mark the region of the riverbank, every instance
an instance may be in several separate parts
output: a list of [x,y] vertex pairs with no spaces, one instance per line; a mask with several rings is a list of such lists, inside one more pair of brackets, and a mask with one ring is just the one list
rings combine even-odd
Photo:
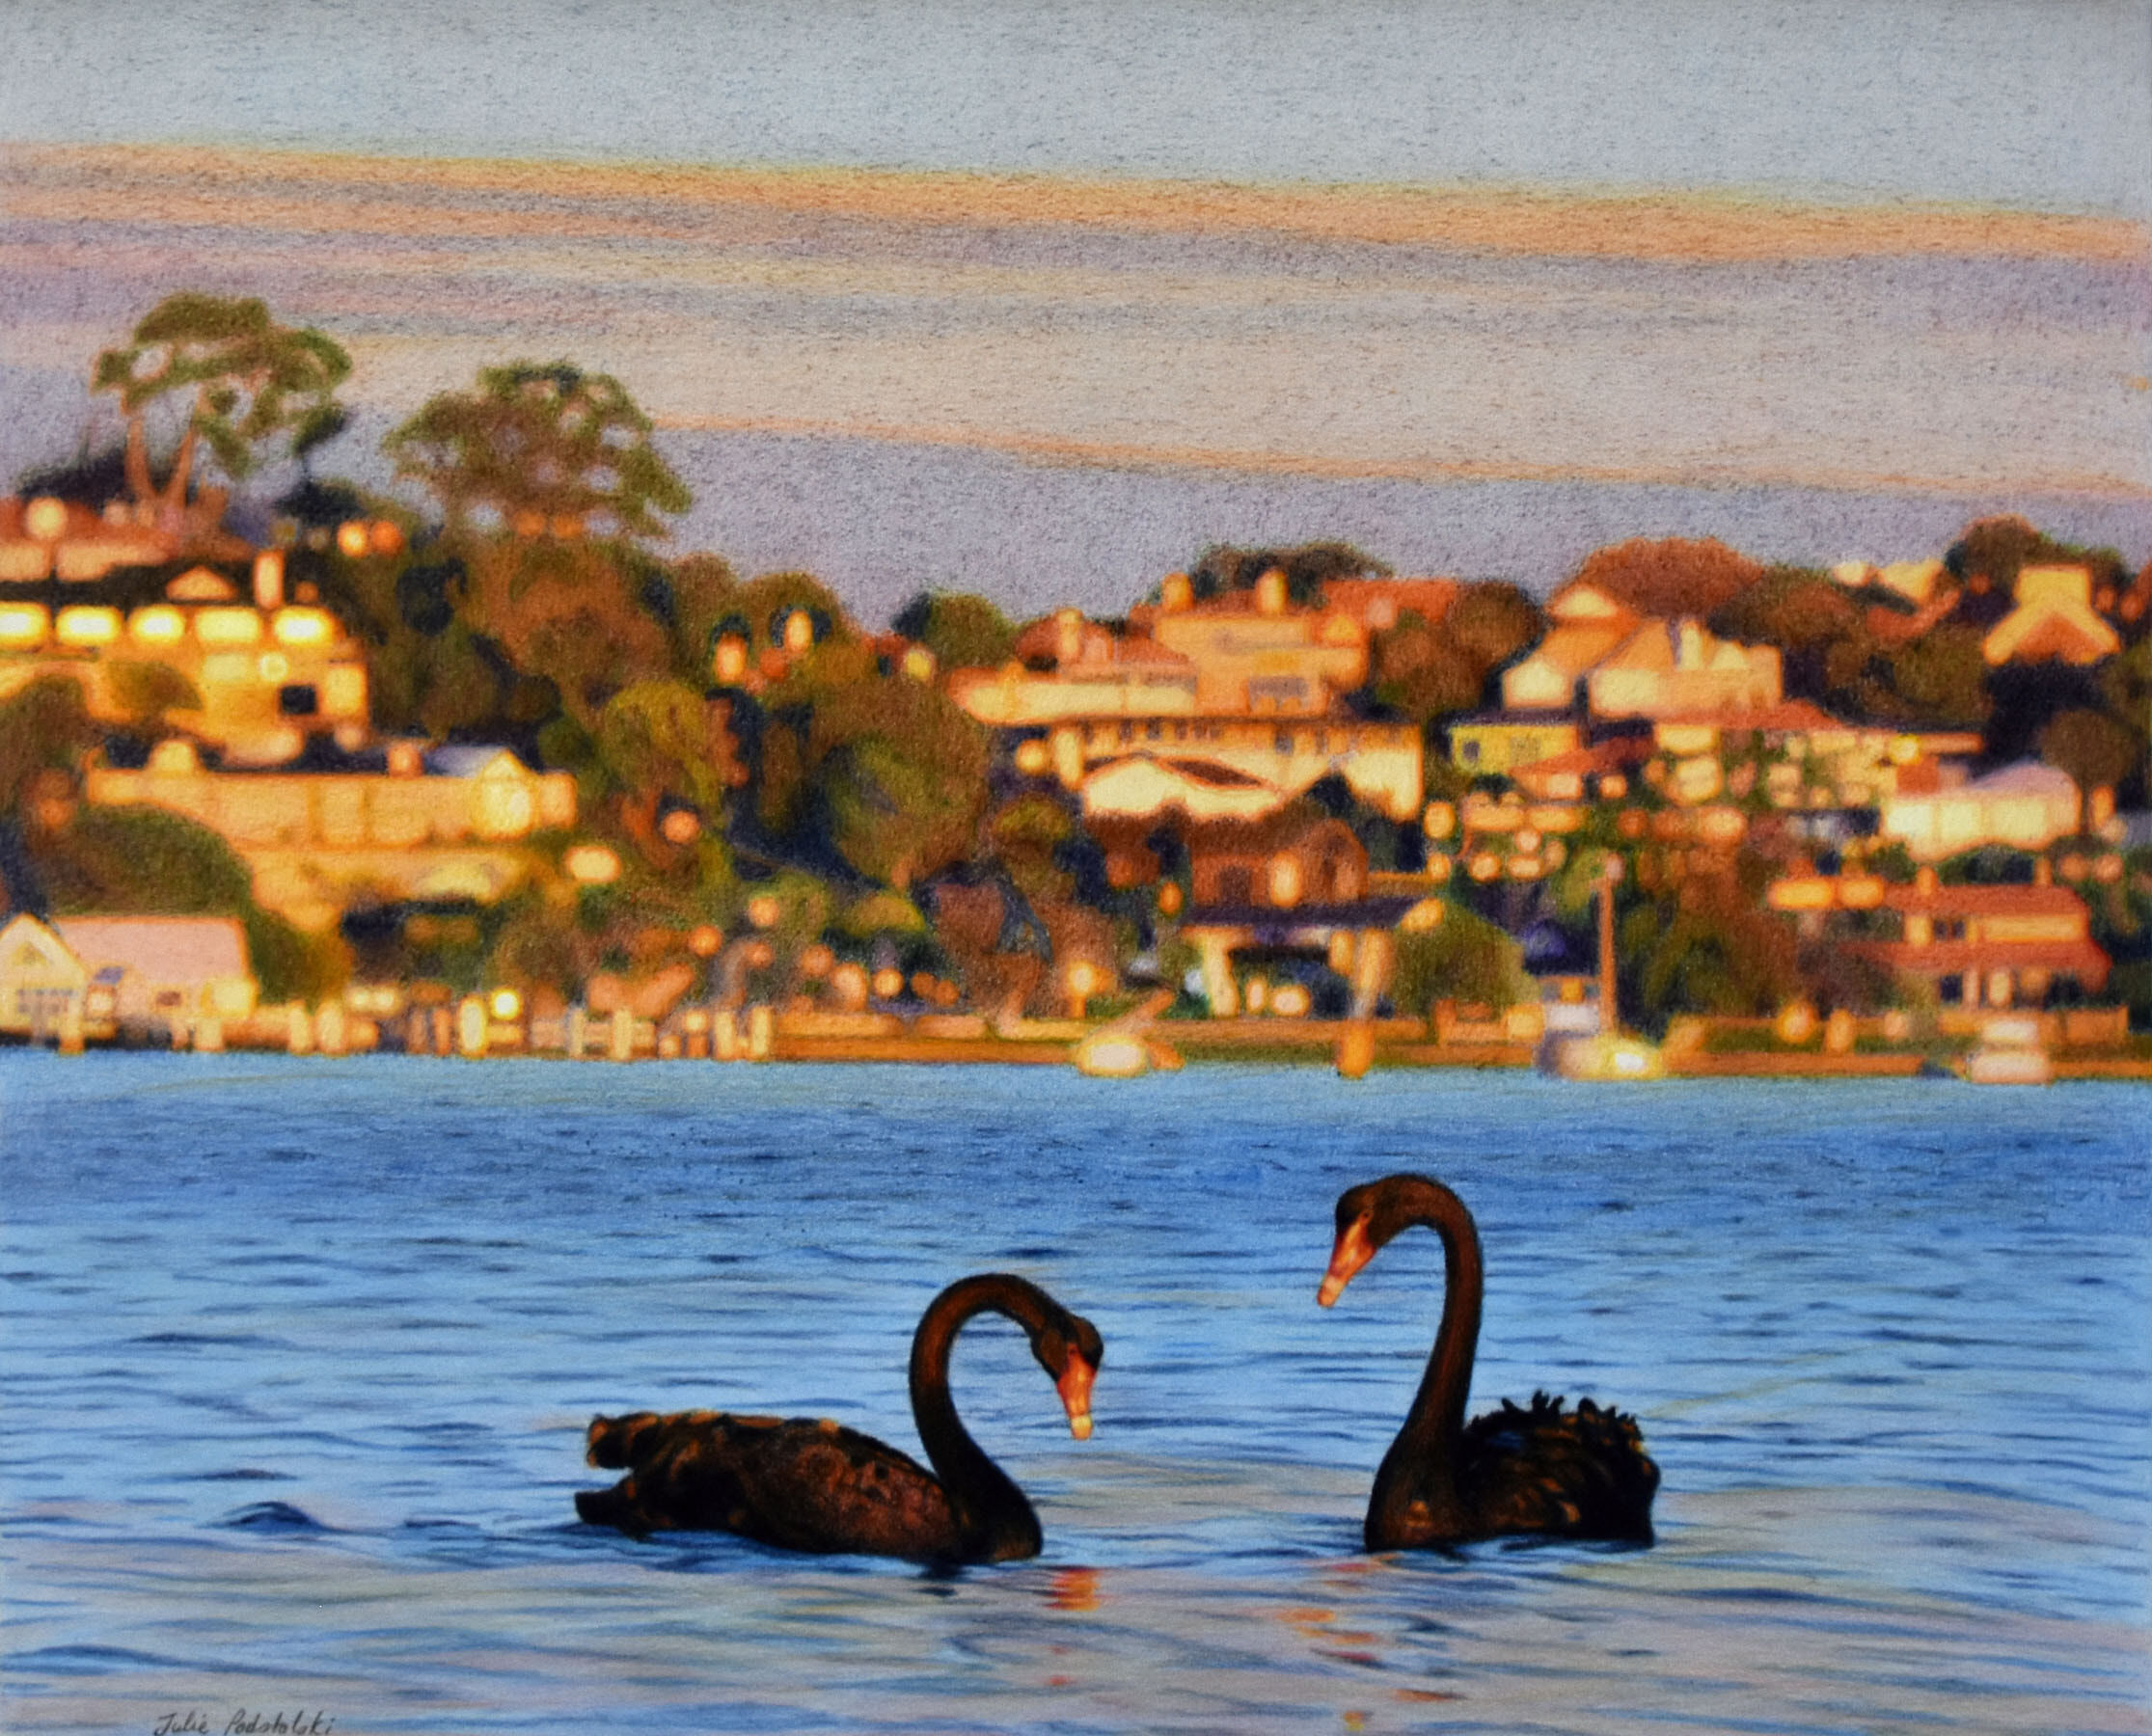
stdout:
[[[767,1008],[702,1016],[687,1029],[661,1029],[644,1020],[595,1017],[503,1021],[439,1008],[421,1020],[382,1021],[310,1016],[302,1009],[270,1008],[215,1028],[130,1043],[90,1043],[87,1052],[143,1046],[345,1056],[381,1052],[479,1060],[537,1059],[627,1062],[1070,1066],[1085,1040],[1124,1027],[1142,1037],[1155,1068],[1228,1063],[1364,1070],[1529,1070],[1539,1058],[1536,1044],[1499,1038],[1489,1024],[1392,1017],[1368,1021],[1263,1018],[1123,1020],[1019,1019],[997,1026],[967,1015],[772,1014]],[[1785,1043],[1760,1020],[1681,1020],[1661,1047],[1665,1074],[1674,1078],[1779,1079],[1877,1079],[1960,1074],[1973,1044],[1973,1027],[1930,1032],[1898,1045],[1835,1049],[1819,1041]],[[2094,1042],[2074,1041],[2070,1016],[2050,1016],[2046,1034],[2049,1073],[2056,1080],[2152,1081],[2152,1038],[2131,1035],[2117,1020]]]

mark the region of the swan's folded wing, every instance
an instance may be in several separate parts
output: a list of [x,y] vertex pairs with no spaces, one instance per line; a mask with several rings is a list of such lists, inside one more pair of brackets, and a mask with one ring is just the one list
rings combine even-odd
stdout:
[[1460,1448],[1457,1478],[1468,1505],[1488,1518],[1497,1534],[1539,1534],[1643,1542],[1651,1541],[1650,1506],[1660,1478],[1633,1419],[1585,1398],[1574,1411],[1538,1393],[1528,1409],[1510,1403],[1466,1424]]
[[957,1546],[956,1530],[944,1493],[934,1476],[906,1454],[870,1436],[827,1421],[797,1420],[741,1437],[729,1467],[739,1480],[741,1510],[725,1528],[787,1549],[820,1553],[870,1553],[925,1559],[950,1554]]

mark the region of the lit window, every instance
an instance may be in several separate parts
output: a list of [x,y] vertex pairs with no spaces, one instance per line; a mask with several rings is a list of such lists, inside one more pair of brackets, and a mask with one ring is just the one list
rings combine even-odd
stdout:
[[255,643],[261,636],[261,617],[252,609],[204,609],[196,615],[195,625],[197,635],[205,644],[233,645]]
[[111,644],[120,635],[121,621],[117,609],[98,607],[78,607],[61,610],[56,624],[56,636],[63,644],[81,646]]
[[43,608],[33,605],[14,605],[0,608],[0,645],[16,646],[36,645],[43,640],[48,628],[48,613]]
[[129,636],[138,642],[153,644],[169,644],[177,642],[184,637],[185,626],[184,618],[178,610],[162,605],[138,610],[128,620]]
[[333,619],[326,611],[314,609],[287,608],[277,612],[273,625],[274,634],[279,642],[287,645],[311,645],[327,643],[333,636]]

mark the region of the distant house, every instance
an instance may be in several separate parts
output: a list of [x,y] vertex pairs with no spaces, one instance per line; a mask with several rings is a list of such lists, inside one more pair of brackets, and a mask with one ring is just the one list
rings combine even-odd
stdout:
[[1154,818],[1177,809],[1192,820],[1256,819],[1282,806],[1285,794],[1261,779],[1209,760],[1173,757],[1131,757],[1107,762],[1088,773],[1080,789],[1085,818]]
[[2080,665],[2093,664],[2120,650],[2120,637],[2114,629],[2093,607],[2090,570],[2081,565],[2040,565],[2022,568],[2015,584],[2015,607],[1988,632],[1982,642],[1983,657],[1992,666],[2013,662],[2032,663],[2055,659]]
[[1511,711],[1573,709],[1582,703],[1582,683],[1589,672],[1632,636],[1636,629],[1634,618],[1623,615],[1609,619],[1594,615],[1581,620],[1559,620],[1530,654],[1503,673],[1501,687],[1504,707]]
[[97,581],[117,567],[158,565],[174,558],[182,539],[174,532],[138,522],[132,505],[116,502],[102,513],[82,504],[46,497],[26,502],[18,499],[0,500],[0,583],[27,583],[55,579],[67,583]]
[[1896,939],[1847,942],[1848,949],[1934,986],[1941,1000],[1968,1007],[2041,1003],[2062,983],[2072,982],[2086,992],[2099,992],[2107,981],[2111,962],[2089,936],[2089,910],[2077,893],[2052,885],[1942,885],[1925,870],[1915,886],[1893,886],[1883,895],[1883,910],[1898,918],[1899,934]]
[[91,972],[58,933],[33,916],[19,913],[0,928],[0,1035],[40,1043],[71,1038],[79,1043]]
[[1583,745],[1583,725],[1575,716],[1565,712],[1513,710],[1455,719],[1447,726],[1452,764],[1468,774],[1509,774],[1540,760],[1573,752]]
[[1193,896],[1181,932],[1198,950],[1204,990],[1213,1017],[1232,1017],[1254,1002],[1258,985],[1294,976],[1321,978],[1344,998],[1340,1009],[1360,1017],[1371,1014],[1386,989],[1394,957],[1393,931],[1419,897],[1370,893],[1366,852],[1349,827],[1310,803],[1296,803],[1262,821],[1191,827],[1182,834],[1189,858]]
[[1595,718],[1664,718],[1689,713],[1769,709],[1780,704],[1783,691],[1780,653],[1772,646],[1740,644],[1715,637],[1695,620],[1648,621],[1584,676],[1588,707]]
[[64,916],[51,925],[91,976],[112,991],[110,1016],[123,1025],[161,1025],[191,1031],[204,1021],[242,1018],[254,1010],[259,990],[250,967],[244,928],[229,916]]
[[86,798],[96,804],[141,803],[176,811],[220,833],[249,862],[258,900],[310,928],[330,922],[356,898],[390,892],[405,898],[495,901],[528,879],[533,859],[528,842],[536,833],[574,826],[577,789],[571,773],[536,773],[505,746],[477,745],[433,747],[402,739],[318,770],[213,771],[181,740],[158,744],[143,769],[92,766],[85,780]]
[[1917,859],[1932,860],[1992,843],[2035,851],[2076,832],[2080,820],[2079,791],[2067,773],[2035,761],[2024,761],[1983,777],[1949,786],[1918,788],[1928,780],[1908,778],[1880,803],[1880,832],[1885,839],[1902,841]]
[[1354,833],[1344,822],[1308,808],[1296,807],[1252,823],[1224,822],[1188,827],[1184,837],[1189,854],[1194,907],[1291,909],[1301,904],[1332,905],[1359,900],[1367,885],[1367,853]]
[[349,749],[365,740],[368,719],[368,671],[364,652],[334,614],[318,607],[282,603],[281,556],[270,550],[258,558],[257,601],[241,600],[237,584],[208,567],[193,568],[167,583],[163,600],[124,610],[115,603],[85,599],[52,608],[41,592],[0,601],[0,696],[45,676],[64,675],[80,683],[92,715],[115,724],[130,718],[129,681],[142,665],[161,665],[180,676],[194,691],[200,706],[170,712],[170,720],[222,748],[229,764],[269,765],[286,762],[303,752],[312,737],[329,737]]

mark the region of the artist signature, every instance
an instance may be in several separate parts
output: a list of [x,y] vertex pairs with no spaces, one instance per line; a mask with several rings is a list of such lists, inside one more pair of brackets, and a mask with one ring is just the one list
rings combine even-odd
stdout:
[[241,1707],[220,1721],[197,1708],[165,1713],[154,1725],[150,1736],[329,1736],[337,1724],[333,1716],[322,1710],[302,1708],[288,1711],[249,1710]]

